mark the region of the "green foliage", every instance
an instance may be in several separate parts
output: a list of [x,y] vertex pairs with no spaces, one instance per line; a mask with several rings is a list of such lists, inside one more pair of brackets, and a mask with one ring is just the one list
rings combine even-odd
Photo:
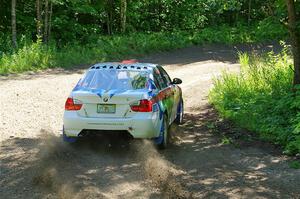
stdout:
[[[125,35],[103,36],[100,37],[92,33],[87,39],[88,43],[84,45],[80,42],[73,42],[63,46],[58,46],[53,42],[48,45],[43,45],[40,41],[36,43],[32,42],[25,36],[19,40],[19,49],[15,52],[13,51],[0,54],[0,74],[15,73],[29,70],[34,71],[47,68],[56,67],[67,67],[84,64],[89,64],[104,61],[120,60],[124,58],[139,56],[153,52],[164,51],[183,47],[194,44],[211,43],[224,43],[229,44],[238,43],[253,42],[257,40],[255,36],[253,28],[242,26],[232,28],[224,25],[219,27],[206,28],[198,32],[177,31],[173,32],[161,32],[139,33],[133,33]],[[0,44],[2,46],[7,44]],[[259,38],[263,40],[264,38]]]
[[24,71],[40,69],[44,69],[52,66],[51,61],[53,57],[53,49],[43,46],[39,40],[37,43],[33,43],[30,45],[26,45],[22,48],[19,49],[16,53],[12,54],[4,54],[0,60],[0,74],[4,74],[17,72]]
[[240,43],[247,43],[256,41],[256,40],[253,27],[248,28],[248,27],[240,25],[237,27],[231,27],[224,25],[221,26],[203,29],[196,33],[193,40],[195,44],[208,43],[223,43],[227,44]]
[[271,53],[263,56],[251,55],[240,53],[241,70],[239,74],[233,74],[226,72],[218,79],[214,79],[214,87],[211,91],[209,97],[210,101],[223,116],[232,120],[242,127],[247,128],[258,133],[261,139],[268,140],[280,145],[284,146],[284,152],[288,154],[296,154],[300,152],[300,92],[299,87],[296,93],[292,91],[292,81],[293,77],[292,62],[288,55],[287,48],[278,55]]
[[279,40],[283,38],[287,38],[288,34],[288,32],[286,29],[278,19],[274,17],[269,17],[259,22],[256,31],[256,38],[266,38],[264,39],[271,38],[267,40]]
[[232,140],[231,139],[224,136],[222,139],[221,143],[224,145],[227,145],[232,144]]
[[[238,24],[248,24],[248,14],[250,14],[249,23],[253,26],[261,21],[262,30],[269,28],[274,37],[275,32],[281,30],[281,26],[277,31],[278,26],[272,28],[273,20],[277,24],[281,19],[285,20],[286,16],[286,9],[283,0],[271,0],[265,1],[251,0],[251,7],[249,11],[249,0],[150,0],[140,0],[138,1],[127,1],[126,24],[127,33],[140,32],[153,32],[182,30],[197,31],[209,27],[216,27],[221,25],[238,26]],[[82,44],[87,43],[88,35],[95,34],[98,36],[101,34],[116,34],[120,33],[120,4],[120,0],[91,1],[91,0],[52,0],[48,2],[53,4],[51,23],[51,36],[60,46],[80,40]],[[36,29],[36,0],[18,0],[16,8],[17,12],[17,35],[25,34],[30,35],[35,41]],[[0,14],[0,31],[6,35],[11,33],[11,1],[1,1]],[[45,1],[40,1],[42,10],[42,18],[44,21],[45,15]],[[5,49],[0,50],[5,52],[10,49]],[[266,34],[261,31],[260,34]]]
[[108,36],[95,39],[95,41],[83,46],[81,44],[77,43],[70,44],[58,49],[53,43],[47,46],[42,44],[41,42],[26,44],[16,52],[11,54],[3,54],[0,58],[0,74],[15,73],[29,70],[34,71],[51,67],[68,67],[83,64],[89,64],[97,62],[106,61],[119,60],[131,56],[139,56],[150,52],[154,52],[183,47],[187,45],[191,44],[190,38],[185,34],[180,32],[174,33],[157,33],[145,34],[139,33],[122,36]]
[[272,24],[272,22],[269,22],[268,25],[261,25],[261,23],[254,25],[249,27],[241,24],[236,25],[238,26],[231,27],[227,25],[223,25],[215,27],[205,28],[199,31],[194,33],[194,37],[193,40],[194,44],[211,43],[235,44],[238,43],[250,43],[257,42],[270,41],[287,38],[288,33],[286,29],[280,24]]
[[289,164],[290,168],[296,169],[300,169],[300,162],[298,161],[293,161]]

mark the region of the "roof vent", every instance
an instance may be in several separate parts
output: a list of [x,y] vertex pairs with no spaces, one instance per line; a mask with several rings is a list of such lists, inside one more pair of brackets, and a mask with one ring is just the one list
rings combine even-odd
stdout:
[[147,69],[146,65],[144,68],[143,66],[143,69]]
[[101,67],[103,68],[107,68],[106,64],[105,66]]
[[132,65],[131,68],[135,68],[136,67]]
[[110,65],[109,69],[113,69],[115,67],[111,66]]
[[91,69],[95,69],[95,66],[92,66]]
[[101,67],[97,66],[96,69],[99,69]]
[[141,67],[137,67],[137,69],[141,69]]
[[127,66],[124,66],[123,69],[127,69]]
[[116,69],[121,69],[121,66],[119,64]]

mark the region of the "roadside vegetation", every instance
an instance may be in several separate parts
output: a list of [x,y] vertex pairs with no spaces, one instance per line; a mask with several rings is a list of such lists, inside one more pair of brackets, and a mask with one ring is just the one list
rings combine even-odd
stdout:
[[283,147],[286,154],[294,155],[300,152],[300,86],[293,87],[293,63],[288,49],[286,46],[283,51],[279,54],[270,53],[263,55],[240,53],[239,58],[241,65],[240,73],[235,74],[224,72],[222,76],[214,81],[214,87],[211,91],[209,97],[210,101],[216,108],[222,116],[231,120],[243,127],[258,133],[261,139],[273,142]]
[[49,68],[59,67],[68,68],[83,64],[90,64],[103,61],[116,61],[130,57],[135,57],[150,53],[180,48],[192,45],[212,43],[220,43],[227,44],[266,41],[277,38],[287,37],[287,31],[279,26],[280,30],[275,30],[280,34],[275,34],[271,31],[266,34],[265,31],[261,31],[262,28],[267,29],[264,26],[250,27],[240,25],[239,27],[230,27],[226,26],[207,28],[194,32],[183,31],[165,32],[137,33],[133,33],[125,35],[121,35],[94,37],[89,38],[88,44],[82,44],[78,42],[69,43],[59,49],[53,42],[45,46],[41,40],[34,42],[30,41],[25,37],[19,42],[21,47],[12,53],[3,53],[0,62],[0,74],[17,73],[27,71],[34,71]]
[[127,57],[134,57],[152,52],[156,52],[173,49],[195,44],[212,43],[222,43],[226,44],[239,43],[259,42],[269,40],[287,39],[288,31],[280,21],[279,17],[286,12],[286,8],[275,4],[275,0],[264,1],[244,0],[203,0],[153,1],[143,0],[139,1],[121,0],[107,0],[103,1],[77,0],[72,1],[58,0],[30,0],[26,1],[4,0],[0,8],[0,75],[58,67],[64,68],[103,61],[115,61]]
[[300,34],[299,17],[300,5],[297,1],[289,0],[283,1],[274,1],[275,5],[282,8],[285,2],[288,11],[285,19],[282,14],[280,22],[284,22],[290,34],[290,38],[291,46],[289,47],[282,43],[284,47],[283,51],[279,55],[272,52],[265,54],[252,54],[240,53],[239,58],[241,66],[241,71],[237,74],[232,74],[225,72],[220,78],[215,79],[214,86],[210,93],[209,97],[210,101],[220,113],[222,117],[232,120],[241,127],[248,129],[257,133],[261,139],[269,141],[282,146],[285,154],[296,155],[300,155],[300,57]]

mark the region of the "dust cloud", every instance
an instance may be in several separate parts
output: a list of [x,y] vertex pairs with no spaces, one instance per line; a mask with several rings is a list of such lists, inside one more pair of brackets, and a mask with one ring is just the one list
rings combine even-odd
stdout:
[[41,129],[40,134],[41,141],[38,146],[39,150],[37,157],[37,164],[35,165],[35,169],[36,173],[33,177],[32,181],[34,185],[39,187],[45,190],[45,191],[49,190],[56,195],[61,199],[70,199],[77,195],[75,194],[74,188],[71,182],[66,182],[67,176],[64,175],[61,170],[65,167],[66,164],[71,164],[74,154],[69,146],[62,142],[62,140],[49,130]]
[[[96,155],[107,152],[108,148],[114,152],[122,152],[118,150],[124,150],[124,143],[129,141],[127,140],[119,140],[117,145],[111,145],[109,139],[100,140],[102,141],[96,149],[92,140],[84,140],[85,143],[78,143],[72,144],[64,143],[62,139],[49,130],[42,129],[40,132],[40,136],[41,140],[38,146],[39,150],[37,154],[37,160],[35,168],[35,174],[32,180],[33,184],[46,192],[50,192],[58,197],[62,199],[77,198],[81,198],[82,194],[75,183],[71,181],[66,180],[76,174],[69,170],[70,166],[79,161],[82,157],[82,151]],[[128,153],[135,154],[130,158],[139,163],[140,174],[142,172],[142,180],[147,182],[147,186],[153,187],[158,189],[163,198],[191,198],[190,194],[186,191],[184,187],[176,177],[183,173],[163,157],[163,151],[159,151],[152,141],[148,140],[130,140],[127,146]],[[118,162],[123,160],[114,160]]]
[[182,172],[169,162],[158,152],[156,147],[151,141],[147,140],[143,140],[139,146],[138,151],[139,152],[137,157],[140,159],[145,179],[150,180],[153,186],[159,188],[164,198],[191,198],[190,194],[185,190],[183,185],[177,180],[177,176],[181,174]]

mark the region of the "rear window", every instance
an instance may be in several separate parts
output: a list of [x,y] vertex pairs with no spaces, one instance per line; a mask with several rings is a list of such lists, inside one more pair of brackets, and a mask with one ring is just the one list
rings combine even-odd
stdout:
[[149,79],[149,72],[145,71],[141,71],[119,70],[89,70],[85,75],[78,83],[78,86],[88,89],[99,89],[110,90],[114,89],[123,90],[128,90],[145,89],[146,87],[147,80]]

